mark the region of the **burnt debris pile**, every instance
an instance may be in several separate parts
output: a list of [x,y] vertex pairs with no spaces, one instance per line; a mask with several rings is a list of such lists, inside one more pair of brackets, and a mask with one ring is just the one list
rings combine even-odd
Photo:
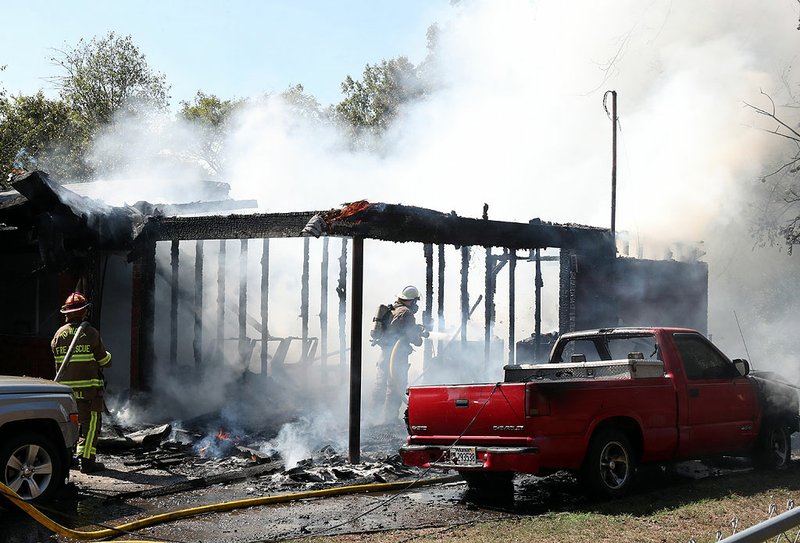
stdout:
[[[360,464],[350,464],[342,447],[338,444],[328,443],[307,449],[303,458],[296,458],[298,449],[285,446],[285,429],[268,428],[255,432],[233,427],[220,412],[201,416],[167,425],[139,425],[127,427],[109,424],[97,446],[103,459],[113,470],[139,474],[145,479],[148,473],[157,479],[165,474],[173,476],[165,486],[123,493],[123,497],[165,495],[214,485],[249,480],[249,491],[271,492],[345,485],[389,482],[416,476],[418,470],[403,465],[397,451],[405,436],[405,430],[398,426],[380,426],[367,429],[364,434],[362,458]],[[301,420],[289,424],[302,424]]]

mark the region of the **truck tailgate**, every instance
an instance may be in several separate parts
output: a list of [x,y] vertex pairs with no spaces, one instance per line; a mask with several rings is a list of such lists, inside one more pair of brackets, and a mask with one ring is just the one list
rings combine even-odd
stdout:
[[531,440],[523,431],[525,424],[525,383],[499,383],[491,384],[410,387],[409,392],[409,406],[408,419],[412,443],[420,444],[459,440],[459,444],[471,444],[478,445],[486,443],[520,446],[528,444]]

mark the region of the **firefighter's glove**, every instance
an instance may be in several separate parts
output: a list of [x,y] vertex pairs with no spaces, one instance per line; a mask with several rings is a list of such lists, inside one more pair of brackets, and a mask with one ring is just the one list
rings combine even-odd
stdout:
[[421,346],[423,342],[423,338],[428,337],[429,333],[425,330],[423,325],[416,325],[416,332],[413,339],[412,339],[411,343],[416,346]]

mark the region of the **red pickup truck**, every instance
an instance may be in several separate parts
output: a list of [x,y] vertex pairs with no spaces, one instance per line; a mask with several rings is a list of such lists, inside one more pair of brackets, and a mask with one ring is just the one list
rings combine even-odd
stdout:
[[791,458],[790,434],[798,430],[798,397],[795,389],[770,372],[751,372],[747,360],[730,360],[705,337],[694,330],[675,328],[620,328],[566,333],[553,346],[548,364],[506,366],[504,382],[493,384],[419,386],[409,387],[406,420],[410,437],[400,451],[405,464],[429,468],[456,470],[474,487],[510,480],[516,472],[542,475],[561,470],[573,471],[593,492],[610,497],[628,492],[638,465],[723,455],[752,456],[756,466],[779,468],[787,466]]

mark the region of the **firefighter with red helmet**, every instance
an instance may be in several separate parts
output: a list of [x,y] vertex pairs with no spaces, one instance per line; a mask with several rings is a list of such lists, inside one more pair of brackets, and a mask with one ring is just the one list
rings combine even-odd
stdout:
[[[96,461],[96,445],[102,422],[104,381],[102,370],[111,365],[111,354],[106,350],[98,330],[85,322],[91,305],[83,294],[75,292],[68,296],[60,311],[65,315],[66,324],[57,331],[50,345],[55,358],[58,382],[71,387],[77,404],[79,416],[80,434],[77,449],[81,472],[90,473],[104,470],[104,465]],[[70,357],[65,359],[72,345]]]

